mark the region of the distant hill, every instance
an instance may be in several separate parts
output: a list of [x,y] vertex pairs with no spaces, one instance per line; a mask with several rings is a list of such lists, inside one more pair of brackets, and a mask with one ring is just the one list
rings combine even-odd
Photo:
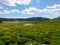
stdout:
[[60,20],[60,17],[56,18],[52,19],[54,20]]
[[25,20],[32,21],[44,21],[51,20],[49,18],[37,17],[30,17],[32,18],[28,18]]
[[1,17],[0,19],[0,23],[2,23],[3,19]]
[[58,17],[56,18],[52,19],[57,22],[60,22],[60,17]]
[[19,18],[0,18],[0,22],[3,21],[13,21],[17,20],[22,21],[22,20],[31,21],[44,21],[51,20],[49,18],[37,17],[33,17],[29,18],[25,18],[27,19]]

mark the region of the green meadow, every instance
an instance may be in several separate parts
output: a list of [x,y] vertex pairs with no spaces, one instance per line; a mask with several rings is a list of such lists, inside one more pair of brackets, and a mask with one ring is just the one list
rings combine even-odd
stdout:
[[47,21],[41,22],[43,21],[39,22],[41,21],[36,22],[32,21],[2,21],[4,22],[0,23],[0,45],[41,45],[46,41],[50,43],[50,45],[60,45],[60,22],[51,21]]

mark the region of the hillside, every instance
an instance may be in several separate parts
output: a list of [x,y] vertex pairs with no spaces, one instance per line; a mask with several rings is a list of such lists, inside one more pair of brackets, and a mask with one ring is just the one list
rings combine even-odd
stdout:
[[44,21],[51,20],[49,18],[37,17],[33,17],[29,18],[25,18],[27,19],[19,18],[0,18],[0,22],[3,21],[13,21],[17,20],[22,21],[22,20],[29,21]]
[[53,21],[58,22],[60,22],[60,17],[56,17],[58,18],[54,18]]
[[25,20],[32,21],[44,21],[51,20],[49,18],[37,17],[30,17],[32,18],[28,18]]
[[54,20],[60,20],[60,17],[56,18],[52,19]]

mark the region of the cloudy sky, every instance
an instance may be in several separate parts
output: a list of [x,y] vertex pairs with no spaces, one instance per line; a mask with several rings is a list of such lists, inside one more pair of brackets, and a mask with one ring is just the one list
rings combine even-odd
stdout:
[[42,17],[51,18],[55,18],[60,16],[60,0],[0,0],[0,17],[7,18],[23,18],[36,17]]

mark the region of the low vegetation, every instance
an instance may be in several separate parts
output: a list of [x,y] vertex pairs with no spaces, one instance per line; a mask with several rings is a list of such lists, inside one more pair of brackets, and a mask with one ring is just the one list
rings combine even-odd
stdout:
[[[60,23],[56,21],[45,21],[41,22],[43,21],[39,22],[41,21],[36,22],[28,21],[15,21],[18,23],[13,23],[13,21],[2,21],[4,22],[0,23],[0,45],[42,45],[45,41],[46,43],[46,41],[50,43],[50,45],[60,45]],[[26,23],[29,23],[29,25],[25,26]],[[30,25],[31,24],[33,25]]]

